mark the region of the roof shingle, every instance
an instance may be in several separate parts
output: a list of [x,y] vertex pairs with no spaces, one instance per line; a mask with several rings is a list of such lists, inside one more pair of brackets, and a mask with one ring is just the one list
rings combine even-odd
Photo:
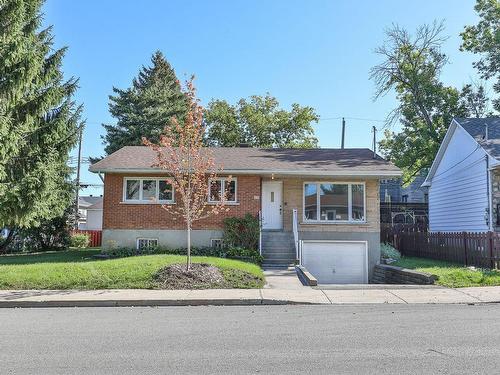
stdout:
[[[264,149],[245,147],[215,147],[211,149],[216,165],[231,173],[290,173],[297,174],[301,172],[334,174],[336,172],[346,175],[350,172],[357,174],[365,172],[371,175],[379,174],[398,176],[402,173],[399,168],[379,156],[373,159],[373,151],[366,149]],[[149,170],[153,172],[158,169],[151,167],[156,161],[155,153],[149,148],[144,146],[126,146],[91,166],[89,170],[93,172],[145,172]]]

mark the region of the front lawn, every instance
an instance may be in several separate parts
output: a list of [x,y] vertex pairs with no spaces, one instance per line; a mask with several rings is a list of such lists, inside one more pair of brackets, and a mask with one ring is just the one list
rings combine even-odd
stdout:
[[500,271],[476,269],[470,269],[461,265],[442,261],[421,258],[403,257],[392,265],[429,273],[438,276],[436,284],[448,287],[456,287],[491,286],[500,285]]
[[[0,256],[0,289],[111,289],[152,288],[156,287],[153,276],[162,267],[176,263],[184,263],[187,257],[176,255],[150,255],[104,260],[96,260],[90,257],[100,252],[98,248],[87,250],[73,250],[58,252],[18,255],[12,255]],[[192,257],[193,263],[209,263],[220,269],[229,287],[236,288],[261,288],[264,284],[264,277],[261,269],[257,265],[234,260],[211,257]]]

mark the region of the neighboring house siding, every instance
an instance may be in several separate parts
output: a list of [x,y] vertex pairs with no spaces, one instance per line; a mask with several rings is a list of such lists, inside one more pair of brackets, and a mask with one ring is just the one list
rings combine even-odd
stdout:
[[465,130],[458,126],[450,140],[443,157],[433,177],[429,191],[429,230],[434,231],[456,232],[461,231],[488,231],[488,225],[485,219],[488,205],[487,170],[486,153],[472,138]]
[[420,186],[424,183],[426,175],[422,174],[415,177],[415,179],[406,187],[401,190],[402,197],[406,197],[405,203],[426,203],[428,198],[427,196],[428,192],[428,188]]
[[[114,174],[107,173],[105,177],[104,194],[103,230],[114,229],[158,229],[185,230],[185,224],[181,218],[175,219],[159,204],[139,204],[123,203],[123,177],[134,177],[134,175]],[[260,209],[260,189],[261,185],[259,176],[237,176],[237,205],[228,205],[228,211],[193,223],[193,230],[204,229],[223,229],[223,221],[225,217],[243,216],[247,213],[257,216]],[[135,177],[159,177],[156,175],[140,174]]]
[[102,228],[102,224],[103,210],[94,209],[91,209],[87,210],[87,216],[86,229],[89,230],[101,230]]

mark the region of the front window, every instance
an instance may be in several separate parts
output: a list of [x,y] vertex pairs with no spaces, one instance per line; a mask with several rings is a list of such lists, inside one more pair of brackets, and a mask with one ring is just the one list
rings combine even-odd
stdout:
[[304,221],[327,222],[352,222],[365,221],[365,184],[343,183],[323,182],[325,183],[308,183],[304,184]]
[[168,180],[156,178],[126,178],[124,185],[124,201],[127,202],[162,203],[173,203],[173,189],[171,184]]
[[235,179],[218,178],[216,179],[209,179],[209,195],[208,199],[210,203],[220,202],[223,196],[223,192],[225,192],[226,202],[236,202],[237,196],[237,184]]

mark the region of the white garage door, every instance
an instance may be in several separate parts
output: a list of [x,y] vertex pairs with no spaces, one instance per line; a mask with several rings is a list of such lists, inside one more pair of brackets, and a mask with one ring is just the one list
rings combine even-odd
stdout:
[[318,279],[318,283],[323,284],[360,284],[368,282],[367,271],[367,242],[331,241],[302,241],[302,265],[314,276]]

